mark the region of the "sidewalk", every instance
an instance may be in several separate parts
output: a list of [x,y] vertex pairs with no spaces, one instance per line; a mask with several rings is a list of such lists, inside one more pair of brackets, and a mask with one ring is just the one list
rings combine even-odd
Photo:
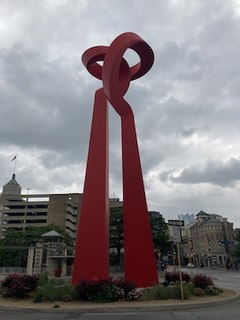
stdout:
[[224,289],[224,292],[217,296],[194,297],[190,300],[159,300],[149,301],[127,302],[102,303],[82,302],[77,301],[67,302],[38,303],[34,303],[30,300],[26,299],[24,300],[5,298],[0,298],[0,310],[23,310],[47,312],[65,312],[69,313],[73,312],[88,313],[107,313],[140,312],[170,310],[180,310],[204,307],[208,306],[221,304],[236,300],[240,298],[240,292],[235,291],[228,289]]

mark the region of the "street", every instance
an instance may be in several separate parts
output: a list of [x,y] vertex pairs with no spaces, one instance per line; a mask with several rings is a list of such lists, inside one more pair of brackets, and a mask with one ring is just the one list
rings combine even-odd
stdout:
[[94,313],[82,314],[77,311],[71,312],[67,312],[63,311],[51,313],[52,312],[41,312],[25,311],[21,312],[7,311],[0,311],[0,318],[10,320],[47,320],[45,319],[54,320],[90,320],[94,319],[117,320],[155,320],[159,319],[168,320],[227,320],[225,319],[238,320],[239,318],[240,310],[240,306],[239,301],[235,301],[221,306],[216,306],[193,309],[186,310],[172,311],[144,312],[135,312],[137,313],[125,312],[120,314],[118,313]]
[[209,276],[212,277],[216,286],[226,288],[232,289],[240,291],[240,270],[236,271],[237,270],[214,269],[206,268],[201,269],[195,268],[189,269],[191,268],[183,268],[182,271],[187,272],[194,275],[194,274],[201,273]]

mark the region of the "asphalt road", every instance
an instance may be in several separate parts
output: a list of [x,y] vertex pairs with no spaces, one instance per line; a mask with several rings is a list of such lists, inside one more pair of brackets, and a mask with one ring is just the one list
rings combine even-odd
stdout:
[[[187,310],[175,310],[152,312],[147,312],[103,313],[82,313],[79,311],[63,311],[58,309],[53,312],[44,311],[22,311],[0,310],[0,320],[47,320],[45,319],[53,320],[91,320],[96,319],[103,320],[160,320],[158,319],[167,320],[224,320],[228,319],[235,320],[240,320],[240,298],[237,301],[229,302],[222,305],[196,308],[191,307]],[[183,270],[193,274],[198,273],[203,273],[212,276],[217,286],[240,290],[240,271],[232,271],[212,269],[196,269],[190,270],[185,269]]]
[[173,311],[144,312],[131,313],[129,312],[118,314],[120,313],[92,313],[82,314],[78,311],[70,312],[56,312],[52,313],[48,312],[37,312],[27,311],[22,312],[6,311],[0,311],[0,319],[7,320],[77,320],[120,320],[160,320],[158,319],[167,320],[227,320],[225,319],[237,320],[239,319],[240,311],[240,301],[236,301],[231,303],[230,303],[219,306],[185,310]]
[[[199,269],[185,269],[187,268],[183,269],[184,272],[188,272],[190,274],[202,273],[208,275],[214,279],[214,283],[219,287],[227,288],[236,290],[240,291],[240,270],[236,271],[237,270],[214,269],[207,268]],[[240,320],[240,315],[239,318]]]

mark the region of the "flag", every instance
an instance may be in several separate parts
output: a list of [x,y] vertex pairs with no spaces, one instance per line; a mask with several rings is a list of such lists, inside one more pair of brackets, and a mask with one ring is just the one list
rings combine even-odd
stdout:
[[16,155],[12,158],[11,162],[12,161],[16,160]]

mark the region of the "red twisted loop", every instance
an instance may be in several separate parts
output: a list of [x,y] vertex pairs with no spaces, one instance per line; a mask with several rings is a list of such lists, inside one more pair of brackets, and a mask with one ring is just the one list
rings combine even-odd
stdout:
[[[142,76],[149,71],[152,66],[154,59],[154,55],[150,46],[139,36],[133,33],[124,33],[116,38],[109,47],[105,46],[99,46],[93,47],[85,51],[82,57],[83,63],[89,72],[95,77],[103,81],[103,88],[106,96],[116,110],[121,115],[123,112],[123,107],[120,102],[123,102],[123,97],[127,91],[131,80],[134,80]],[[127,49],[132,49],[140,56],[140,62],[130,68],[123,56]],[[103,61],[103,67],[97,62]]]
[[[123,213],[125,259],[124,257],[125,273],[125,279],[134,283],[139,287],[148,287],[159,282],[156,266],[144,187],[133,112],[130,106],[123,98],[128,89],[131,80],[137,79],[146,73],[152,66],[154,59],[152,49],[137,35],[133,33],[124,33],[115,39],[109,47],[101,46],[91,48],[84,53],[82,59],[88,71],[103,82],[103,87],[96,91],[94,106],[87,165],[81,208],[81,212],[75,256],[73,277],[72,281],[75,286],[81,279],[109,278],[109,234],[108,225],[109,205],[108,178],[109,173],[108,156],[109,147],[108,130],[108,116],[107,99],[120,115],[121,120],[122,148]],[[131,49],[139,55],[140,62],[131,67],[124,58],[124,54],[127,49]],[[90,228],[93,228],[93,233],[89,233]],[[91,256],[89,252],[96,252]],[[92,226],[93,219],[96,223]],[[141,268],[138,267],[141,260]]]
[[102,80],[102,66],[97,62],[103,61],[108,49],[108,47],[106,46],[96,46],[89,49],[84,52],[82,57],[82,61],[84,65],[89,72],[91,74],[95,77],[100,80]]

